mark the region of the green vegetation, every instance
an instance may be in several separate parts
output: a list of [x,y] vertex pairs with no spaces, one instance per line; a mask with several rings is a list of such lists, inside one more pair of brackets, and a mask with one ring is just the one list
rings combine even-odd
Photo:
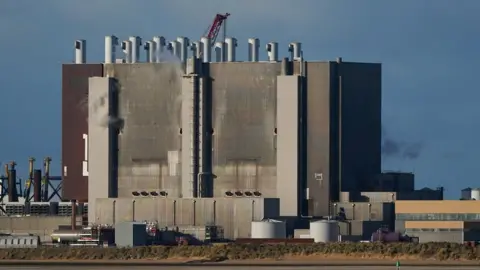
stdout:
[[323,257],[334,256],[338,258],[345,257],[356,257],[382,259],[387,259],[401,257],[413,259],[458,260],[480,260],[480,255],[475,247],[449,243],[427,243],[423,244],[401,243],[382,244],[378,243],[333,243],[329,244],[281,244],[275,245],[239,244],[214,245],[210,246],[175,246],[171,247],[161,246],[126,248],[66,247],[60,248],[45,247],[34,249],[0,249],[0,260],[122,260],[160,260],[174,258],[202,258],[215,261],[226,260],[271,259],[277,259],[285,257],[306,256],[318,256]]

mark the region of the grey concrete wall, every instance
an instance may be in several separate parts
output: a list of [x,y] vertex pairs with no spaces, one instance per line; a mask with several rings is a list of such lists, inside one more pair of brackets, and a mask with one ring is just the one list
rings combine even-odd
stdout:
[[362,240],[370,240],[373,232],[377,231],[380,228],[385,224],[381,221],[371,221],[351,220],[353,221],[341,222],[339,224],[340,230],[340,234],[350,236],[356,236]]
[[180,132],[181,124],[181,105],[182,101],[181,86],[182,72],[179,65],[172,63],[142,63],[140,64],[113,64],[105,65],[104,71],[106,76],[112,76],[118,80],[119,100],[119,114],[124,124],[119,136],[119,164],[118,193],[119,197],[132,197],[132,191],[155,191],[164,190],[168,192],[170,196],[179,196],[181,188],[181,173],[180,160],[181,138]]
[[209,72],[212,78],[213,142],[213,173],[217,176],[214,180],[214,196],[225,196],[226,191],[244,190],[260,191],[264,197],[276,197],[276,152],[274,144],[274,134],[276,115],[276,77],[280,72],[280,63],[267,63],[239,62],[237,63],[210,63]]
[[277,125],[276,146],[277,190],[277,196],[280,200],[280,214],[283,216],[296,216],[300,214],[300,208],[298,197],[299,192],[305,192],[305,190],[299,191],[299,151],[303,151],[299,147],[299,96],[300,77],[296,75],[291,76],[277,76]]
[[51,216],[47,217],[33,216],[26,216],[22,217],[0,217],[0,233],[31,233],[40,236],[41,241],[51,241],[50,235],[54,230],[58,229],[59,225],[67,225],[71,224],[71,217],[61,216]]
[[260,220],[264,218],[274,218],[279,216],[279,199],[255,198],[207,198],[185,199],[151,198],[140,198],[133,200],[129,198],[119,198],[117,199],[97,199],[96,215],[102,224],[113,224],[124,221],[158,221],[160,226],[196,226],[215,225],[223,227],[226,238],[250,237],[251,223],[252,220]]
[[340,208],[344,208],[347,219],[353,220],[370,221],[382,221],[387,224],[393,228],[395,216],[394,207],[394,203],[336,203],[332,206],[334,208],[332,212],[337,213],[340,211]]
[[[108,198],[116,195],[116,190],[112,190],[117,186],[112,182],[116,180],[111,173],[115,171],[112,167],[113,158],[111,149],[112,147],[112,127],[110,123],[112,115],[112,103],[114,99],[112,97],[114,89],[114,82],[112,78],[98,77],[89,78],[88,106],[89,110],[88,117],[88,158],[89,162],[88,193],[89,203],[94,210],[96,198]],[[88,217],[90,222],[95,222],[94,212],[91,211]]]
[[463,243],[464,241],[464,236],[462,231],[450,231],[446,232],[407,232],[408,235],[412,237],[418,237],[420,243],[437,242],[444,242]]
[[331,132],[330,121],[331,115],[330,108],[331,96],[330,63],[326,62],[306,62],[307,90],[306,98],[307,112],[307,136],[306,186],[309,190],[308,210],[308,214],[314,216],[329,215],[329,203],[336,198],[331,196],[332,192],[338,192],[338,188],[335,184],[335,175],[331,174],[330,162],[332,149],[331,148]]

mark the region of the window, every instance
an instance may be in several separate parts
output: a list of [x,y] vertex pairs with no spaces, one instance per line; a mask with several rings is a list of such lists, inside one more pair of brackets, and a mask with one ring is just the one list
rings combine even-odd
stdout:
[[424,221],[433,220],[447,220],[463,221],[480,220],[480,213],[466,213],[462,214],[452,213],[432,213],[410,214],[405,214],[401,213],[403,214],[396,214],[396,219],[399,220],[409,220],[413,221],[418,220]]

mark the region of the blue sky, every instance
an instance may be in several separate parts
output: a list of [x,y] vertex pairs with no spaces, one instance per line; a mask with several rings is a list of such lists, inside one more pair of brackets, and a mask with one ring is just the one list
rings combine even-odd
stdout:
[[[285,48],[290,41],[302,41],[306,60],[332,60],[341,55],[347,61],[383,62],[383,120],[386,138],[400,149],[384,156],[384,169],[415,171],[417,179],[417,187],[432,186],[445,186],[448,198],[458,198],[460,189],[469,186],[478,187],[478,164],[480,157],[480,129],[476,119],[480,111],[477,105],[480,95],[477,83],[480,41],[480,1],[472,0],[408,0],[398,1],[376,0],[241,0],[130,0],[41,0],[0,0],[0,71],[3,119],[0,137],[0,163],[17,160],[21,177],[27,173],[29,156],[41,157],[49,155],[53,157],[55,173],[60,174],[61,133],[61,63],[73,61],[73,40],[87,39],[87,62],[103,61],[104,35],[115,34],[122,40],[131,35],[138,35],[147,38],[160,34],[170,39],[183,35],[195,40],[204,33],[215,13],[232,12],[228,25],[228,34],[239,39],[239,53],[246,55],[248,37],[259,37],[263,44],[272,40],[280,42],[280,48]],[[411,148],[419,149],[417,157],[404,158],[401,150]]]

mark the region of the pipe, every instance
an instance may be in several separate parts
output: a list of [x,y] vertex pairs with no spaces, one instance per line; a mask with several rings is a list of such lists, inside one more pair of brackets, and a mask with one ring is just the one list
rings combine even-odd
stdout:
[[152,38],[155,45],[155,58],[154,62],[155,62],[159,63],[161,60],[161,56],[164,52],[166,44],[166,39],[162,36],[156,36]]
[[74,45],[75,47],[75,64],[82,64],[86,63],[86,41],[84,40],[76,40]]
[[136,36],[132,36],[128,38],[131,43],[132,52],[131,55],[131,63],[135,63],[139,62],[140,58],[140,47],[142,44],[142,40],[140,37]]
[[271,42],[266,45],[267,54],[268,54],[269,61],[273,62],[277,62],[278,60],[278,43],[276,42]]
[[259,60],[259,46],[260,42],[258,38],[250,38],[249,40],[248,38],[249,48],[249,61],[256,62],[260,61]]
[[146,51],[146,62],[154,62],[155,56],[155,43],[152,41],[147,41],[144,46],[144,50]]
[[202,45],[203,61],[204,63],[208,63],[211,62],[211,39],[207,37],[202,37],[201,40]]
[[74,231],[76,230],[76,219],[77,213],[76,200],[74,199],[72,200],[71,201],[71,230]]
[[34,194],[33,194],[35,203],[36,202],[41,202],[41,175],[42,171],[40,170],[34,170],[33,177],[33,184]]
[[50,171],[50,165],[51,159],[50,157],[46,157],[44,160],[44,181],[43,200],[44,202],[48,202],[49,196],[49,189]]
[[112,35],[105,37],[105,64],[110,64],[115,62],[116,54],[116,47],[118,44],[118,39],[116,36]]
[[301,44],[300,42],[293,42],[289,44],[289,51],[291,55],[291,60],[294,61],[299,61],[301,57],[301,51],[302,53]]
[[175,39],[174,41],[170,41],[167,48],[171,53],[173,55],[179,59],[180,59],[179,52],[179,44]]
[[226,38],[225,42],[227,46],[227,61],[230,62],[235,62],[236,60],[236,48],[238,44],[236,38]]
[[8,175],[8,197],[9,195],[8,201],[11,202],[18,202],[18,196],[16,184],[16,171],[15,166],[16,168],[16,164],[13,160],[10,164],[10,169]]
[[122,42],[121,47],[124,53],[125,63],[132,63],[132,43],[128,40]]
[[202,56],[202,47],[200,42],[196,41],[197,42],[193,42],[190,46],[190,50],[192,51],[193,56],[197,58],[201,58]]
[[178,48],[178,55],[182,63],[186,63],[188,56],[189,39],[185,37],[179,37],[177,38]]
[[224,62],[225,60],[225,43],[223,42],[216,42],[215,46],[215,50],[216,62]]

